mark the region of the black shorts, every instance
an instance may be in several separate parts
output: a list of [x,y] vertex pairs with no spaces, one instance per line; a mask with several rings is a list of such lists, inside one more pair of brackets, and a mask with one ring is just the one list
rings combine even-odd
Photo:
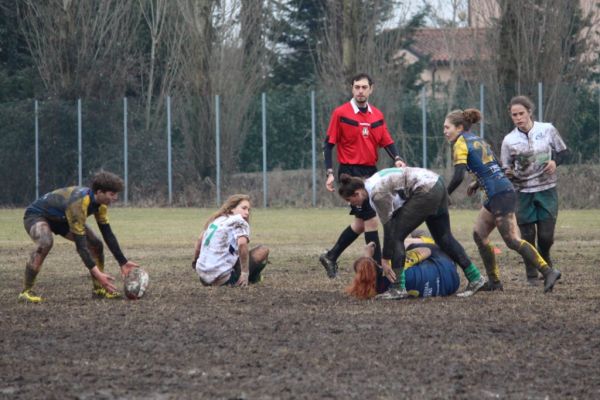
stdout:
[[32,226],[39,222],[45,222],[49,224],[50,230],[54,233],[62,236],[66,236],[70,231],[70,229],[67,221],[56,221],[48,219],[41,215],[34,213],[26,212],[23,219],[24,228],[28,234],[30,233]]
[[[339,164],[338,176],[344,173],[354,177],[368,178],[377,172],[376,166],[370,166],[346,164]],[[375,210],[372,208],[368,199],[359,207],[350,205],[351,210],[349,214],[363,220],[368,220],[374,218],[376,214]]]
[[493,195],[488,201],[484,203],[484,208],[488,211],[495,217],[503,216],[512,213],[516,213],[517,203],[517,196],[516,192],[512,191],[507,191]]

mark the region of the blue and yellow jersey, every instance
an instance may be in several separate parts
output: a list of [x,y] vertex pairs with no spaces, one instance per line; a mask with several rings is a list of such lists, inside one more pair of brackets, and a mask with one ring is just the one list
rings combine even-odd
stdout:
[[453,165],[466,165],[468,171],[475,176],[488,199],[496,194],[514,190],[512,185],[508,178],[505,176],[490,147],[485,141],[478,136],[469,132],[462,132],[453,145]]
[[[447,296],[451,295],[458,290],[460,283],[460,278],[455,264],[437,245],[430,243],[418,243],[407,246],[407,258],[412,250],[421,247],[425,247],[431,249],[431,255],[426,259],[411,266],[405,265],[405,280],[406,288],[410,295],[416,297],[424,297]],[[379,275],[377,282],[377,292],[381,293],[388,289],[390,282],[385,276]]]
[[42,216],[51,221],[61,223],[67,223],[69,226],[69,231],[76,235],[85,235],[85,224],[88,216],[93,214],[96,220],[99,225],[105,225],[109,223],[108,216],[108,207],[105,205],[100,205],[94,201],[94,195],[91,189],[86,187],[73,186],[55,190],[46,194],[34,202],[27,208],[26,213],[35,214]]

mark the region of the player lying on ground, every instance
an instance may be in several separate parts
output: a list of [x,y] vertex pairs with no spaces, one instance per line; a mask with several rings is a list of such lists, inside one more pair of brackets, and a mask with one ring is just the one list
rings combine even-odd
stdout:
[[261,273],[268,261],[269,249],[265,246],[260,245],[250,250],[248,246],[250,234],[249,219],[251,206],[249,196],[242,194],[236,194],[229,197],[221,207],[208,220],[196,244],[194,258],[192,266],[198,274],[202,284],[206,286],[216,286],[227,285],[245,286],[249,283],[259,282],[262,278]]
[[485,285],[485,281],[478,269],[467,256],[464,249],[451,233],[448,209],[448,196],[442,179],[432,171],[420,168],[404,167],[406,168],[392,168],[381,170],[365,181],[361,179],[344,174],[340,178],[339,196],[354,205],[360,205],[368,198],[383,224],[384,232],[382,263],[383,273],[392,283],[387,291],[377,296],[381,299],[399,299],[408,297],[405,284],[405,250],[404,241],[409,234],[425,222],[436,244],[455,262],[460,265],[469,282],[465,291],[459,295],[463,297],[472,295]]
[[[419,237],[405,239],[406,255],[405,267],[406,288],[410,297],[421,297],[448,296],[453,294],[459,289],[460,281],[454,262],[435,245],[432,240],[425,241]],[[391,282],[384,276],[381,268],[372,257],[375,248],[374,244],[365,245],[365,255],[354,262],[355,277],[351,285],[346,288],[347,293],[360,299],[368,299],[387,290]]]
[[42,298],[32,291],[36,277],[40,271],[44,260],[53,246],[53,234],[61,235],[67,239],[75,242],[77,251],[92,276],[94,297],[115,298],[120,296],[114,284],[114,278],[104,272],[104,262],[103,243],[86,222],[87,217],[93,213],[103,238],[111,252],[121,267],[121,276],[126,276],[132,268],[139,266],[135,263],[126,259],[109,224],[108,213],[108,206],[118,199],[118,194],[123,188],[123,180],[115,174],[102,170],[92,177],[91,188],[74,186],[55,190],[40,198],[27,207],[24,217],[24,228],[37,246],[30,256],[25,269],[24,289],[19,295],[19,299],[35,303],[41,302]]
[[455,168],[454,175],[448,187],[448,194],[452,193],[462,182],[466,171],[471,172],[477,179],[469,186],[468,195],[473,195],[478,188],[482,188],[485,198],[474,228],[473,237],[483,261],[488,275],[487,289],[492,290],[502,290],[503,286],[500,280],[499,268],[495,256],[494,247],[490,242],[489,235],[496,226],[506,245],[521,255],[527,264],[533,265],[544,277],[544,292],[551,291],[555,283],[561,276],[560,271],[550,267],[534,247],[520,236],[515,215],[517,196],[512,184],[500,167],[489,145],[480,137],[470,132],[472,125],[478,123],[481,119],[481,114],[478,109],[454,110],[446,116],[444,124],[444,134],[453,147],[453,161]]

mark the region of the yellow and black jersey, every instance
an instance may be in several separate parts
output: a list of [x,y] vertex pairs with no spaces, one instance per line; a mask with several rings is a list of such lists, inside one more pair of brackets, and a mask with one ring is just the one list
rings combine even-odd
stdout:
[[76,235],[85,235],[85,224],[88,216],[93,214],[96,220],[99,225],[105,225],[109,223],[108,216],[108,209],[106,205],[100,205],[94,201],[94,195],[91,189],[86,187],[73,186],[71,187],[61,188],[48,193],[34,202],[27,208],[26,213],[39,215],[53,222],[63,223],[66,222],[69,226],[69,231]]

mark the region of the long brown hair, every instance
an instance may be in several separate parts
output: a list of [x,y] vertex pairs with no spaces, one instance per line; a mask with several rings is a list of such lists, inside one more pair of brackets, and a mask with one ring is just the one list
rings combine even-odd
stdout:
[[210,224],[217,218],[221,216],[230,215],[233,209],[235,209],[241,202],[245,200],[250,202],[250,196],[243,194],[234,194],[229,197],[216,212],[211,215],[205,224],[204,229],[207,229]]
[[359,299],[369,299],[373,297],[377,294],[376,286],[377,280],[377,264],[373,258],[369,257],[360,257],[355,261],[353,266],[355,273],[353,281],[346,289],[346,293]]

